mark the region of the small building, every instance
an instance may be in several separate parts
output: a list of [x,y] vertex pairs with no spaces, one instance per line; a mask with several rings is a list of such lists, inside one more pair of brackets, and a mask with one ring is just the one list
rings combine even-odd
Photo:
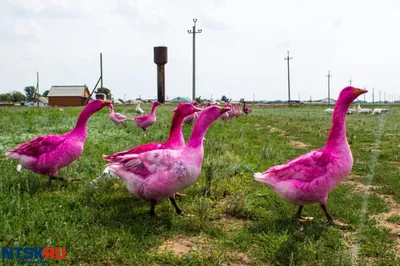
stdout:
[[87,100],[90,96],[89,88],[85,85],[66,85],[64,86],[52,86],[49,91],[48,95],[48,106],[83,106]]
[[168,102],[175,103],[185,103],[192,102],[192,100],[186,97],[176,97],[172,99]]
[[[328,97],[323,99],[322,99],[318,101],[316,101],[316,103],[323,104],[328,104]],[[336,103],[336,100],[335,100],[331,98],[330,97],[329,103],[333,105]]]
[[48,98],[46,97],[38,97],[36,98],[35,98],[29,101],[28,106],[39,106],[41,107],[48,106]]
[[[136,104],[140,103],[141,104],[145,102],[141,100],[128,100],[124,102],[121,103],[126,104]],[[121,101],[121,99],[118,100]]]
[[14,103],[12,103],[5,101],[0,101],[0,107],[10,107],[14,106]]

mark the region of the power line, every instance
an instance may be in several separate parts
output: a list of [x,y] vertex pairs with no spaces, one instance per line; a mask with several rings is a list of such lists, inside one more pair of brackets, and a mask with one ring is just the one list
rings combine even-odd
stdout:
[[195,90],[195,37],[196,33],[202,33],[202,29],[198,29],[200,30],[196,31],[196,24],[197,20],[195,17],[193,20],[194,23],[193,28],[192,30],[187,30],[188,34],[193,34],[193,67],[192,72],[193,70],[192,77],[192,99],[194,102],[196,97]]
[[291,106],[290,103],[290,98],[291,100],[290,95],[290,66],[289,61],[293,59],[293,57],[290,57],[289,54],[291,52],[287,51],[287,57],[284,58],[284,60],[287,60],[288,77],[288,102],[289,106]]

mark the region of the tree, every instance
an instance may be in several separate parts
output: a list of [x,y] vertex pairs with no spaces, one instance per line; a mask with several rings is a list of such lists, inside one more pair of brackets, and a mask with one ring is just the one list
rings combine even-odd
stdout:
[[242,103],[246,101],[245,100],[244,98],[240,98],[240,101],[238,101]]
[[33,86],[27,86],[26,88],[25,86],[24,92],[25,90],[26,99],[29,101],[37,97],[40,97],[40,95],[36,93],[36,88]]
[[26,99],[25,95],[18,91],[11,91],[11,92],[3,94],[0,94],[0,101],[13,102],[17,102],[26,101]]
[[221,101],[229,103],[231,100],[232,99],[228,99],[224,94],[221,98]]
[[42,97],[47,97],[47,96],[49,92],[49,90],[47,90],[43,92]]
[[105,94],[107,99],[110,100],[111,100],[112,96],[111,92],[108,88],[104,87],[99,87],[101,88],[98,88],[96,93],[103,93]]
[[25,95],[18,91],[12,91],[10,94],[10,100],[13,102],[17,102],[26,101],[26,99]]
[[10,93],[6,93],[4,94],[0,94],[0,101],[4,101],[7,102],[11,101],[11,97]]
[[201,96],[197,97],[196,96],[195,101],[198,103],[202,103],[204,100],[201,99]]

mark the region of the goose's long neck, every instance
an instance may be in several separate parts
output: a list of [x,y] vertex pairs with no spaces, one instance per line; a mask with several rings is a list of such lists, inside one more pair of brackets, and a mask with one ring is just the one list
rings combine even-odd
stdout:
[[114,111],[113,105],[110,105],[109,108],[109,113],[113,113]]
[[174,114],[171,125],[170,132],[169,136],[166,142],[169,143],[180,143],[184,145],[184,138],[182,132],[182,127],[184,119],[184,118],[182,115]]
[[156,107],[158,106],[154,105],[153,105],[151,110],[150,115],[154,115]]
[[343,145],[347,144],[348,145],[346,134],[346,113],[349,106],[349,103],[348,105],[337,103],[337,105],[335,106],[332,118],[332,126],[326,143],[326,147],[333,148],[339,148]]
[[89,119],[94,112],[86,108],[80,113],[77,122],[74,128],[71,132],[72,133],[80,135],[85,139],[86,137],[86,127],[88,119]]
[[210,119],[204,119],[207,118],[204,114],[201,114],[193,128],[191,135],[186,147],[194,149],[202,148],[203,144],[204,137],[209,127],[212,123],[213,122],[208,120]]

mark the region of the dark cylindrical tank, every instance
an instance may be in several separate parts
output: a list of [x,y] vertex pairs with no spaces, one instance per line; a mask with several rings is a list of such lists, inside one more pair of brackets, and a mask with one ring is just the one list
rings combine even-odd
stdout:
[[154,63],[158,65],[163,65],[167,63],[168,61],[168,48],[164,46],[157,46],[159,47],[154,47]]
[[165,65],[168,61],[167,50],[168,52],[167,47],[163,46],[158,46],[160,47],[154,47],[154,61],[157,65],[157,98],[158,102],[163,103],[165,103]]

